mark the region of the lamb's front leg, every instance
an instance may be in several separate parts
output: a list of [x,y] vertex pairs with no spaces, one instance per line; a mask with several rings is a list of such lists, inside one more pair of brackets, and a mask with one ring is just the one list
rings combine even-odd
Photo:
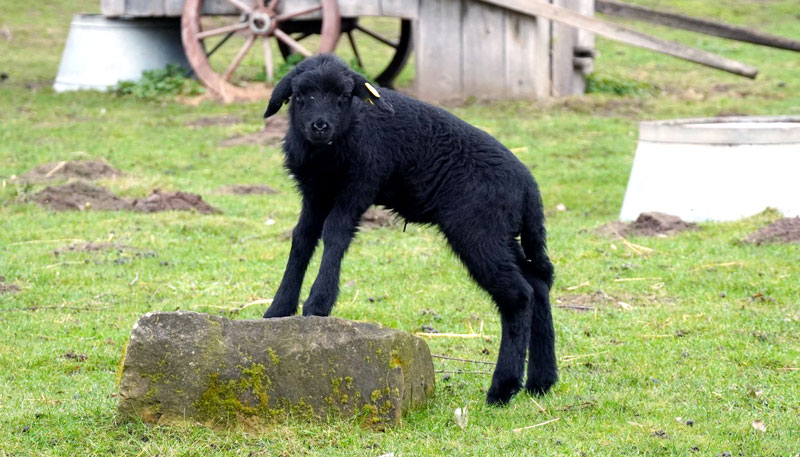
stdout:
[[292,244],[289,257],[283,278],[271,305],[264,315],[265,318],[290,316],[296,313],[297,309],[299,296],[305,272],[321,235],[323,224],[328,213],[328,209],[323,205],[316,203],[304,197],[303,206],[299,220],[292,234]]
[[341,264],[344,255],[356,233],[361,217],[372,202],[371,194],[360,188],[358,193],[354,190],[341,194],[325,221],[322,232],[322,238],[324,245],[324,250],[318,275],[311,289],[309,297],[303,305],[303,316],[326,316],[330,314],[338,295]]

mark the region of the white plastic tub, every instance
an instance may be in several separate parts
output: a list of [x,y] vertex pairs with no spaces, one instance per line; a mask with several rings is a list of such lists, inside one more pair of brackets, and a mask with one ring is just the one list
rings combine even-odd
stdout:
[[768,207],[776,208],[788,217],[800,216],[800,117],[733,117],[641,122],[639,141],[620,216],[623,221],[634,220],[642,212],[655,211],[676,215],[687,221],[725,221],[738,219],[756,214]]
[[179,18],[109,18],[98,15],[74,15],[54,86],[56,92],[84,89],[105,90],[123,80],[139,80],[143,71],[163,68],[171,63],[190,68],[183,51]]

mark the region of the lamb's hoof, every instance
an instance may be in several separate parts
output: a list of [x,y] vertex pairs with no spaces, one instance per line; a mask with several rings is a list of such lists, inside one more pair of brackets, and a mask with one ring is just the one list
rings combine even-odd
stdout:
[[555,383],[556,379],[550,380],[528,380],[526,383],[525,388],[528,393],[532,395],[539,396],[546,394]]
[[499,406],[505,406],[520,389],[520,382],[518,381],[511,380],[501,383],[493,384],[488,391],[486,400],[488,405]]
[[272,307],[267,309],[265,313],[263,314],[263,318],[274,318],[287,317],[292,315],[296,313],[290,310],[282,309],[278,307]]
[[335,299],[326,298],[319,295],[311,294],[303,304],[302,311],[302,315],[305,317],[316,316],[321,317],[325,317],[329,316],[332,310]]
[[325,310],[314,308],[308,308],[304,306],[302,315],[305,317],[317,316],[318,317],[326,317],[330,315],[330,312],[326,312]]

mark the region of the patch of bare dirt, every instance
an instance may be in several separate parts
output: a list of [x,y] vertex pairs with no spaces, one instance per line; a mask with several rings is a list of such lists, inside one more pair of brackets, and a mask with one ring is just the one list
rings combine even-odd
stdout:
[[247,145],[251,145],[274,146],[280,143],[283,139],[288,129],[289,124],[288,119],[284,116],[278,116],[269,119],[262,130],[254,133],[239,135],[228,138],[222,141],[220,145],[224,147]]
[[590,97],[570,97],[558,102],[557,106],[575,113],[590,114],[607,117],[618,117],[637,118],[641,117],[642,113],[646,108],[648,103],[646,99],[629,97],[600,100]]
[[598,290],[589,294],[575,294],[563,296],[556,299],[554,305],[555,307],[568,309],[580,312],[594,311],[600,306],[606,306],[614,304],[616,300],[601,290]]
[[75,244],[62,247],[53,251],[54,255],[57,256],[67,252],[95,252],[111,250],[115,250],[121,253],[126,250],[137,249],[132,247],[116,243],[104,242],[97,243],[91,242]]
[[9,293],[15,293],[21,291],[20,287],[14,284],[10,284],[5,282],[5,277],[0,275],[0,296]]
[[719,112],[718,112],[715,117],[735,117],[746,116],[746,114],[736,110],[724,110]]
[[[102,255],[106,253],[116,254],[117,258],[112,260],[114,264],[124,264],[136,259],[145,258],[158,257],[158,253],[130,246],[117,243],[105,242],[88,242],[69,245],[60,248],[53,251],[54,256],[58,257],[66,253],[81,253],[98,254]],[[104,261],[95,259],[94,264],[99,265],[106,263]],[[169,263],[167,262],[161,262],[162,267]],[[84,262],[89,263],[88,258]]]
[[148,197],[133,200],[132,207],[134,211],[150,213],[152,212],[182,210],[194,210],[201,213],[208,214],[219,214],[221,211],[205,202],[200,195],[178,191],[174,192],[166,192],[156,189]]
[[602,290],[597,290],[593,292],[585,294],[574,294],[566,295],[556,298],[553,303],[553,307],[566,309],[578,312],[593,312],[600,309],[612,307],[626,311],[638,306],[646,306],[650,304],[657,303],[672,302],[673,298],[661,296],[655,294],[633,295],[626,294],[613,296],[606,293]]
[[625,223],[617,221],[611,222],[596,229],[596,233],[605,236],[610,236],[619,235],[624,237],[631,236],[667,236],[687,230],[698,230],[697,224],[686,222],[677,216],[656,212],[648,212],[646,213],[641,213],[635,221],[630,223]]
[[389,211],[385,209],[376,207],[371,207],[363,214],[360,225],[361,229],[369,229],[381,227],[389,227],[397,224],[398,222],[396,217]]
[[779,220],[748,235],[744,240],[758,245],[765,243],[800,243],[800,216],[793,218],[786,218]]
[[95,210],[118,211],[132,209],[131,202],[114,194],[106,189],[80,181],[76,181],[62,186],[49,186],[32,196],[30,200],[43,206],[57,211],[76,210],[80,211],[91,209]]
[[99,158],[92,160],[62,161],[43,164],[20,176],[20,181],[32,183],[60,180],[78,179],[91,180],[121,176],[122,172],[112,166],[103,158]]
[[49,186],[32,196],[29,200],[56,211],[75,210],[97,210],[118,211],[129,210],[148,213],[162,211],[185,210],[194,210],[205,214],[222,212],[218,209],[208,204],[198,195],[179,191],[173,192],[164,192],[156,189],[148,197],[130,200],[119,196],[102,187],[95,186],[82,181],[76,181],[62,186]]
[[235,125],[243,122],[243,120],[239,117],[231,115],[223,115],[217,116],[201,117],[185,123],[184,126],[192,128],[199,128],[211,126],[228,125]]
[[253,185],[239,184],[237,185],[230,185],[221,187],[215,192],[222,194],[244,195],[263,194],[277,194],[278,191],[267,185]]

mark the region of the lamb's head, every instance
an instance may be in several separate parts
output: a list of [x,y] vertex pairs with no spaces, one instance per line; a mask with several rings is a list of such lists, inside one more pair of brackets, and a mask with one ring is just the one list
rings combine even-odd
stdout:
[[[363,76],[350,70],[339,58],[333,55],[318,55],[302,61],[275,86],[264,117],[266,118],[276,113],[282,105],[291,101],[290,118],[292,127],[309,142],[316,145],[329,144],[349,128],[355,111],[361,108],[356,103],[365,103],[391,113],[392,108]],[[353,98],[360,99],[354,102]]]

